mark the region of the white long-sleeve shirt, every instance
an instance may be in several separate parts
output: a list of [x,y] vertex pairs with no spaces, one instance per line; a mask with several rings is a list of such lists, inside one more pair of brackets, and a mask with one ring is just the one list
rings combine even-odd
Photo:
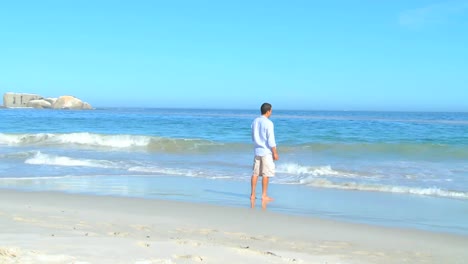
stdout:
[[252,130],[252,140],[254,144],[255,156],[264,156],[272,154],[271,148],[276,147],[273,122],[266,117],[262,115],[262,116],[258,117],[253,121],[251,126]]

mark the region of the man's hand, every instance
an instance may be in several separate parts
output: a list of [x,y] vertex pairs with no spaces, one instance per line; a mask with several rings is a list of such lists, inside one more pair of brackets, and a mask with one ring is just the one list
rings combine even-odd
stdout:
[[278,153],[274,152],[276,153],[273,153],[273,158],[275,161],[279,160],[279,156]]
[[273,159],[275,160],[279,160],[279,157],[276,147],[273,147],[272,149]]

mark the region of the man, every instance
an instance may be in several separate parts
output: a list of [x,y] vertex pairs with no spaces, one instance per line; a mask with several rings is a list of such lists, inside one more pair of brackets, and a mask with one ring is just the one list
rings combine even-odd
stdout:
[[251,200],[256,199],[256,188],[258,177],[262,176],[262,201],[270,201],[274,199],[267,195],[267,193],[269,178],[275,176],[275,167],[274,160],[278,160],[279,158],[276,147],[273,122],[269,119],[272,113],[272,106],[268,102],[261,105],[261,115],[254,120],[251,126],[252,132],[252,140],[254,144],[254,149],[255,155],[253,169],[253,174],[251,180]]

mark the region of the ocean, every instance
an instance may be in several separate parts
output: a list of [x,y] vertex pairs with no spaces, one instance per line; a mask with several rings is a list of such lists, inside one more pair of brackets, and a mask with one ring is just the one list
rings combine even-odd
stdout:
[[[148,108],[98,108],[90,111],[67,111],[27,109],[0,109],[0,188],[30,191],[52,191],[98,195],[130,196],[151,199],[167,199],[250,208],[250,180],[253,157],[250,129],[251,122],[259,115],[259,110],[158,109]],[[270,182],[269,195],[276,199],[263,209],[284,213],[379,225],[419,229],[468,235],[468,113],[313,111],[274,110],[271,119],[274,123],[280,160],[276,162],[277,174]],[[261,191],[260,183],[257,188],[257,197]],[[262,210],[259,200],[256,208]]]

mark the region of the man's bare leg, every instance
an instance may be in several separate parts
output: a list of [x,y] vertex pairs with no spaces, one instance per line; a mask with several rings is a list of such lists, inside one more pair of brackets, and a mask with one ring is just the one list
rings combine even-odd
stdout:
[[267,192],[269,181],[269,177],[263,176],[262,183],[262,200],[265,201],[271,201],[274,199],[272,198],[267,196]]
[[250,201],[251,208],[255,208],[256,199],[255,198],[251,198]]
[[257,186],[258,175],[252,175],[251,180],[251,199],[256,199],[256,184]]

